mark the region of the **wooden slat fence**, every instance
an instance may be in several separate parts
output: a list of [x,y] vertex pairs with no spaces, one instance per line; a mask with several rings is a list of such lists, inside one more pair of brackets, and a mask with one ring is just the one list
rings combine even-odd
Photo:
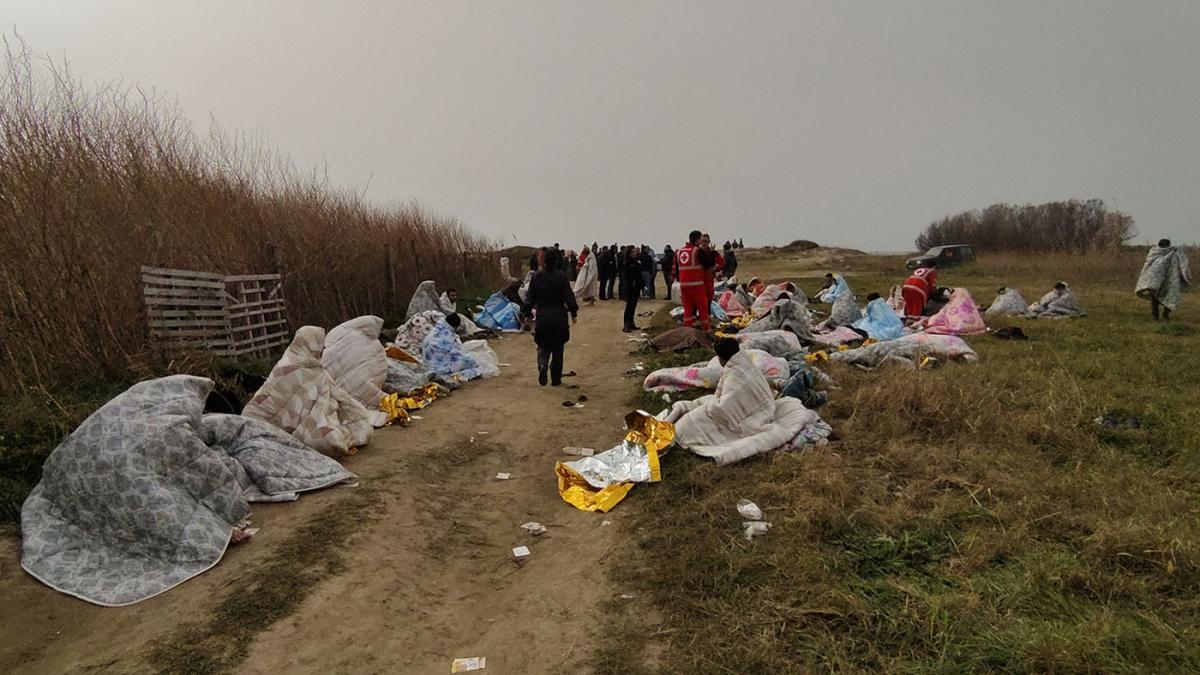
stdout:
[[290,335],[282,289],[282,280],[279,274],[229,276],[204,272],[150,267],[141,267],[141,277],[144,303],[151,337],[158,342],[172,346],[208,350],[225,357],[267,357],[288,344]]

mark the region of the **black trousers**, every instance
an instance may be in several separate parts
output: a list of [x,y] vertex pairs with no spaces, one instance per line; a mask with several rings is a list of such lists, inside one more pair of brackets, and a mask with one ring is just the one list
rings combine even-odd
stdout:
[[549,368],[551,383],[558,383],[562,381],[564,350],[565,344],[560,344],[555,347],[551,348],[538,347],[537,354],[539,372],[543,369]]
[[636,310],[639,298],[639,293],[630,289],[625,298],[624,321],[624,328],[631,328],[635,326],[635,322]]
[[601,276],[599,279],[599,299],[604,300],[609,299],[611,293],[612,279],[611,277]]

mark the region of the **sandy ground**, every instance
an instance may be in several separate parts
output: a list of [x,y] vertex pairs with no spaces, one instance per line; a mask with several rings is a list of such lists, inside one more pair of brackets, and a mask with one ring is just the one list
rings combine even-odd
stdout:
[[[564,446],[610,447],[619,441],[630,384],[623,374],[636,360],[620,327],[620,303],[610,302],[584,309],[566,351],[566,369],[578,372],[561,388],[537,386],[531,337],[522,335],[491,341],[504,366],[500,378],[468,385],[424,411],[411,427],[382,429],[365,449],[345,463],[381,496],[371,514],[364,514],[344,554],[344,570],[321,583],[295,612],[254,636],[241,672],[447,673],[454,657],[487,656],[488,673],[550,673],[585,670],[593,643],[603,629],[597,605],[622,593],[609,585],[607,568],[620,562],[608,556],[621,532],[621,509],[607,515],[581,513],[559,500],[553,468]],[[294,504],[257,505],[252,518],[262,530],[250,543],[232,549],[217,567],[156,598],[125,608],[101,608],[53,591],[20,570],[17,540],[6,540],[0,550],[0,673],[137,672],[154,670],[145,658],[152,641],[170,636],[182,623],[203,621],[214,605],[264,562],[278,544],[335,500],[347,498],[349,488],[307,494]],[[529,520],[550,528],[540,537],[528,536],[519,526]],[[512,547],[527,545],[533,554],[522,566],[513,561]],[[566,408],[563,401],[588,396],[584,408]],[[656,309],[658,302],[643,302],[640,311]],[[495,480],[497,472],[510,472],[511,480]]]

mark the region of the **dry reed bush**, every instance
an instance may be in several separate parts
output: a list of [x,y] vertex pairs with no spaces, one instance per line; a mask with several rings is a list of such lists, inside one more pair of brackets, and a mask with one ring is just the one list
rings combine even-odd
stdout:
[[[138,266],[149,265],[231,273],[283,272],[291,323],[329,326],[366,312],[390,317],[401,314],[415,285],[426,277],[451,286],[492,284],[499,270],[469,262],[463,253],[487,250],[492,244],[448,218],[435,216],[413,203],[385,208],[367,205],[355,194],[334,189],[318,173],[305,174],[260,141],[213,131],[207,137],[196,133],[173,104],[138,88],[114,86],[83,87],[66,67],[35,58],[23,45],[7,44],[0,79],[0,359],[6,376],[0,379],[0,390],[13,393],[34,385],[52,388],[86,377],[122,373],[146,359],[147,340],[138,285]],[[395,280],[389,278],[389,257]]]

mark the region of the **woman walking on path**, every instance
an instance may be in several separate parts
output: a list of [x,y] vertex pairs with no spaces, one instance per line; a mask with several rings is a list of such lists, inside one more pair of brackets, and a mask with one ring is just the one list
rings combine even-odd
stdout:
[[548,249],[545,254],[544,269],[533,275],[528,295],[528,303],[536,313],[534,341],[537,346],[538,380],[540,385],[546,386],[548,376],[552,386],[561,386],[563,368],[564,348],[570,337],[570,325],[577,318],[578,307],[574,293],[565,275],[560,270],[560,253],[554,249]]
[[624,320],[623,332],[631,332],[640,329],[635,324],[636,309],[644,282],[642,273],[641,254],[635,246],[629,246],[625,253],[622,282],[626,285]]

